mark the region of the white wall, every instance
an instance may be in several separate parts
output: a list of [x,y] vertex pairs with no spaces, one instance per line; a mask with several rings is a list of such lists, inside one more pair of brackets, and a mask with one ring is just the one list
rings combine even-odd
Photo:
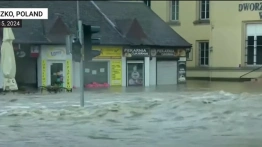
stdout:
[[150,86],[155,86],[156,84],[156,57],[152,57],[152,59],[150,61],[150,70],[149,68],[150,74],[150,80],[149,78],[150,83],[149,81]]
[[[42,45],[41,48],[41,53],[40,55],[42,59],[47,60],[61,60],[72,59],[71,53],[70,55],[66,55],[66,47],[63,45]],[[50,53],[50,52],[55,53],[56,51],[56,55],[55,56],[51,56]]]
[[38,73],[37,74],[38,82],[38,86],[39,88],[42,84],[42,70],[41,66],[42,68],[41,61],[42,61],[41,54],[41,50],[40,48],[40,52],[39,56],[37,60],[37,69]]
[[[0,63],[0,89],[4,88],[3,87],[4,78],[1,65]],[[1,61],[1,57],[0,55],[0,59]]]
[[144,58],[145,72],[145,87],[148,87],[150,83],[150,57],[146,57]]
[[73,60],[73,68],[72,66],[73,70],[73,86],[79,88],[80,86],[80,63],[78,62],[74,62]]
[[122,86],[125,87],[127,86],[126,79],[126,73],[127,75],[126,70],[127,70],[126,67],[126,57],[122,57]]

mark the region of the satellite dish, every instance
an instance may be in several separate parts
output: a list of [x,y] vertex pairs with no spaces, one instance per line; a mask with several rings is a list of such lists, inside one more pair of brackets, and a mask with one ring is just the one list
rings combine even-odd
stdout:
[[17,51],[16,53],[17,57],[22,58],[26,56],[26,53],[23,51]]

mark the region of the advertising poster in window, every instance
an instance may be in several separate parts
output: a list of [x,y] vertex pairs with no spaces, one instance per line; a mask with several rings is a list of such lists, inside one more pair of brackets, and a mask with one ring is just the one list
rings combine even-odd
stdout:
[[47,69],[46,64],[46,60],[42,60],[42,86],[46,86],[47,80],[46,73],[47,75],[46,67]]
[[144,70],[143,65],[143,63],[128,63],[128,86],[143,86],[144,80],[144,73],[143,68]]
[[178,83],[185,83],[186,81],[186,61],[178,61]]
[[114,86],[121,86],[122,82],[122,64],[121,60],[115,60],[111,61],[111,85]]
[[71,61],[70,60],[66,60],[66,87],[67,89],[71,89],[72,88],[71,77],[72,73],[71,68]]

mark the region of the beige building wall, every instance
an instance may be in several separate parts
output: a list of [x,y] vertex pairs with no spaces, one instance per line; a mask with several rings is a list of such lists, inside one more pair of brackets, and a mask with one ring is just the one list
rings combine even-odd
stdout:
[[[189,42],[192,44],[192,54],[193,60],[187,62],[188,69],[187,74],[188,77],[223,78],[235,78],[237,79],[242,75],[262,65],[248,66],[246,64],[245,48],[246,44],[246,25],[253,23],[262,23],[259,13],[262,8],[262,4],[258,1],[210,1],[210,19],[202,22],[199,20],[200,1],[179,1],[179,17],[178,21],[171,21],[171,5],[172,1],[151,1],[151,9],[165,21],[177,32]],[[199,41],[209,41],[209,65],[205,67],[199,67]],[[246,78],[255,78],[261,75],[262,72],[259,69],[254,72],[243,77]],[[245,3],[249,3],[244,6],[250,10],[243,11],[239,12],[239,4],[243,4]],[[255,9],[252,12],[251,9]]]

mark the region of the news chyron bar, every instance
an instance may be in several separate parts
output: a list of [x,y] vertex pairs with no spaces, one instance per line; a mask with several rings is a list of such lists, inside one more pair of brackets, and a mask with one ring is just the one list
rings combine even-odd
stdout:
[[13,28],[21,28],[22,26],[22,20],[31,19],[48,19],[48,8],[0,8],[0,28],[6,28],[4,27]]

